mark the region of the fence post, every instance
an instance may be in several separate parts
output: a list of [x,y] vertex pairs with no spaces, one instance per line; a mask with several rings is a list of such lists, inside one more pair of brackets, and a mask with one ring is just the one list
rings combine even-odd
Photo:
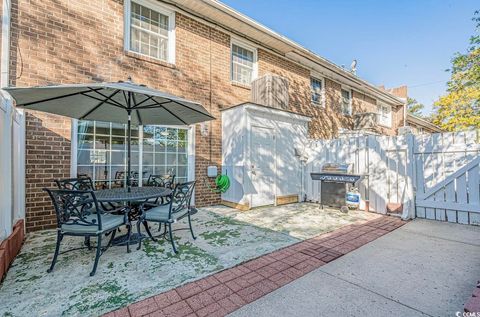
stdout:
[[0,90],[0,176],[0,240],[4,239],[12,233],[12,226],[13,222],[12,215],[12,173],[11,169],[12,165],[12,140],[11,136],[12,130],[12,119],[13,103],[6,93]]
[[411,133],[406,135],[407,150],[406,157],[406,191],[403,206],[402,220],[411,219],[415,218],[415,190],[414,185],[415,169],[414,150],[414,146],[415,136]]

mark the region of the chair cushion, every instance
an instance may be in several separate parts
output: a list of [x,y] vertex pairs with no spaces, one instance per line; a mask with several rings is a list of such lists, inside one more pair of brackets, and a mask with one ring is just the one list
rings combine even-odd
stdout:
[[165,222],[169,221],[169,212],[170,206],[168,205],[163,205],[165,206],[160,206],[152,208],[147,211],[145,215],[145,220],[149,221],[160,222]]
[[[96,234],[101,233],[99,232],[105,232],[120,226],[124,224],[124,215],[101,214],[102,230],[100,231],[98,225],[92,225],[70,224],[62,224],[62,231],[67,233],[90,234]],[[89,223],[93,220],[97,220],[97,214],[87,215],[86,219]]]
[[169,210],[170,206],[168,205],[165,205],[161,206],[155,207],[147,211],[145,216],[145,220],[149,221],[158,222],[172,222],[188,213],[187,209],[174,213],[171,215],[171,219],[169,219]]

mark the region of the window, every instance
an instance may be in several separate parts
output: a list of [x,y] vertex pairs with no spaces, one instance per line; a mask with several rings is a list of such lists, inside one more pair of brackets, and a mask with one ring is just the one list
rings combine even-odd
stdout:
[[341,89],[341,109],[343,114],[346,115],[352,115],[352,105],[351,90]]
[[170,63],[174,63],[175,53],[174,23],[175,17],[173,12],[164,9],[145,0],[137,0],[135,1],[127,1],[126,6],[125,23],[126,27],[125,34],[125,44],[127,49],[134,52]]
[[319,79],[312,77],[311,78],[311,100],[313,104],[318,105],[324,107],[324,88],[323,81]]
[[379,124],[386,127],[391,127],[392,125],[392,118],[391,107],[383,104],[380,104],[378,107]]
[[143,129],[143,153],[142,157],[144,176],[147,181],[149,174],[161,174],[172,173],[176,175],[176,182],[183,182],[187,181],[187,169],[188,165],[187,144],[187,130],[183,129],[170,128],[157,126],[145,126]]
[[250,85],[252,81],[256,75],[256,63],[257,53],[255,49],[236,42],[232,42],[231,49],[231,81],[244,85]]
[[[109,188],[125,185],[126,181],[127,157],[127,144],[126,125],[95,121],[79,121],[77,131],[77,163],[76,170],[77,174],[87,175],[93,179],[96,188]],[[138,173],[141,168],[144,185],[150,174],[157,174],[174,173],[178,182],[186,181],[188,172],[188,130],[183,128],[175,128],[155,126],[144,126],[139,128],[132,125],[132,155],[131,170]],[[122,177],[119,181],[118,177]]]

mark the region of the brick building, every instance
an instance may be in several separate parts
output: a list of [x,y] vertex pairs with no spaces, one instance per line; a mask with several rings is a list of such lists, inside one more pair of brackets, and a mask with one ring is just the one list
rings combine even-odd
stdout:
[[[166,1],[154,0],[101,0],[95,1],[11,0],[10,44],[8,58],[8,85],[19,87],[55,84],[126,80],[129,76],[135,82],[201,103],[217,120],[202,126],[190,127],[145,127],[138,129],[134,136],[140,145],[135,150],[138,154],[133,167],[149,173],[163,173],[173,169],[180,179],[197,178],[196,204],[200,206],[220,203],[220,196],[212,192],[205,183],[207,166],[212,165],[220,166],[222,141],[220,111],[238,104],[250,101],[252,80],[267,74],[274,74],[288,79],[289,111],[311,117],[308,134],[313,138],[330,138],[336,136],[339,129],[354,129],[354,115],[366,112],[379,113],[379,121],[375,131],[394,136],[404,120],[404,102],[387,91],[378,88],[217,1],[209,0]],[[54,227],[55,221],[51,204],[41,188],[54,186],[52,180],[82,173],[91,175],[98,185],[113,186],[115,172],[125,168],[125,127],[113,124],[79,122],[50,114],[29,112],[26,116],[26,214],[27,231]]]

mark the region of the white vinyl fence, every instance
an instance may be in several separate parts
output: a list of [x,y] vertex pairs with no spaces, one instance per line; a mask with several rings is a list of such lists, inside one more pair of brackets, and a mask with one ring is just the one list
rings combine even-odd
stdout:
[[25,217],[25,118],[23,113],[15,109],[9,96],[0,91],[0,193],[0,242],[11,234],[14,222]]
[[417,217],[469,224],[480,224],[480,173],[479,168],[480,160],[479,156],[480,152],[479,131],[471,131],[427,135],[416,138],[414,152],[416,171],[416,205]]
[[349,164],[351,173],[364,175],[358,185],[362,199],[360,208],[364,210],[366,201],[369,201],[369,210],[384,214],[388,203],[404,204],[402,218],[412,218],[416,217],[471,224],[480,224],[480,203],[479,162],[480,145],[478,139],[478,131],[473,130],[464,132],[448,133],[415,136],[411,134],[393,137],[387,136],[357,135],[331,140],[313,140],[306,148],[308,159],[305,168],[305,192],[307,201],[320,201],[320,182],[311,180],[310,173],[321,171],[323,164],[330,162]]

